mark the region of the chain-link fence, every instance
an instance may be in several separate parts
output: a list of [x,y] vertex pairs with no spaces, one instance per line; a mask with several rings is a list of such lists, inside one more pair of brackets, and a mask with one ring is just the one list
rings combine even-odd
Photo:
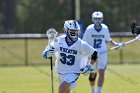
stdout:
[[[45,60],[42,56],[42,52],[46,46],[47,44],[47,37],[43,34],[6,34],[8,35],[4,34],[6,35],[0,35],[0,63],[1,67],[3,65],[7,66],[8,65],[38,65],[49,64],[49,60]],[[124,64],[126,63],[131,64],[136,63],[140,63],[140,57],[139,59],[140,51],[139,53],[140,48],[139,46],[140,42],[139,41],[135,41],[137,42],[134,42],[125,46],[126,47],[121,50],[117,50],[111,51],[108,53],[109,57],[109,64]],[[134,38],[130,33],[111,33],[112,36],[115,41],[120,42],[125,42]],[[55,58],[52,59],[55,60]],[[109,45],[108,47],[110,47]]]

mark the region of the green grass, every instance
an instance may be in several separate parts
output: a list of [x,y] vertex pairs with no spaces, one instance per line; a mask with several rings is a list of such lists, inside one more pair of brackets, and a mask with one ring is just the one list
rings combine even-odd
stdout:
[[[24,67],[25,63],[25,40],[23,39],[0,39],[0,89],[0,93],[51,93],[51,82],[50,67],[46,65],[42,66],[31,66]],[[110,65],[107,67],[105,84],[104,85],[103,89],[103,93],[140,93],[140,88],[139,90],[140,84],[140,73],[139,75],[140,70],[140,66],[139,64],[135,65],[131,65],[127,64],[129,65]],[[41,64],[48,63],[49,65],[49,60],[46,60],[42,58],[42,52],[47,44],[47,40],[45,39],[29,39],[27,43],[28,43],[28,64]],[[139,53],[140,47],[139,48],[140,43],[139,40],[128,45],[123,49],[123,56],[120,56],[124,59],[121,60],[124,62],[131,63],[136,62],[140,63],[140,57],[139,59],[140,51]],[[88,80],[88,77],[86,76],[81,75],[77,82],[77,87],[73,91],[73,93],[90,93],[90,88]],[[113,52],[109,52],[109,63],[118,63],[120,62],[120,58],[119,52],[121,51],[111,51]],[[54,83],[55,93],[59,93],[57,92],[58,84],[57,75],[54,71]],[[127,41],[131,39],[132,38],[124,38],[123,41]],[[115,38],[116,41],[119,41],[119,38]],[[20,66],[11,66],[12,65],[17,65],[20,64]]]
[[[48,66],[29,66],[25,67],[20,66],[14,67],[0,67],[0,74],[1,72],[0,79],[0,93],[51,93],[51,84],[50,67]],[[105,77],[105,81],[103,89],[103,93],[140,93],[140,88],[139,90],[140,84],[140,73],[139,75],[140,69],[140,65],[108,65]],[[73,91],[73,93],[90,93],[90,87],[88,81],[88,76],[85,76],[81,75],[77,82],[77,86]],[[57,75],[55,71],[54,72],[54,85],[55,93],[59,93],[57,92],[58,84]]]
[[[25,39],[0,39],[0,65],[11,65],[16,64],[25,65],[26,60],[25,45]],[[109,52],[109,63],[119,63],[121,58],[119,57],[122,57],[122,61],[128,63],[132,63],[136,62],[140,63],[140,57],[139,59],[140,51],[139,53],[140,47],[139,48],[140,43],[139,40],[128,45],[123,48],[122,53],[123,51],[123,56],[120,56],[120,52],[119,50],[115,51],[116,50]],[[27,60],[28,64],[41,64],[46,63],[46,59],[45,61],[42,57],[42,52],[44,49],[47,43],[47,40],[45,39],[28,39],[27,42],[27,48],[28,56]],[[127,41],[133,38],[122,38],[122,41]],[[119,42],[119,38],[113,38],[115,41]]]

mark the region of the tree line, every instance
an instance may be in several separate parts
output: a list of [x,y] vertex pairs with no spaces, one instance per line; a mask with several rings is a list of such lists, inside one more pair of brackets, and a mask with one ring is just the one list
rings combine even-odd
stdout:
[[[57,32],[63,32],[63,27],[64,21],[70,19],[74,19],[73,11],[74,7],[72,4],[72,0],[0,0],[0,32],[1,34],[18,33],[43,33],[49,28],[53,27],[59,31]],[[104,23],[108,25],[111,32],[117,32],[130,31],[130,27],[131,21],[136,20],[139,24],[140,20],[140,13],[139,9],[140,5],[139,0],[80,0],[80,18],[84,23],[84,30],[89,24],[93,23],[91,21],[91,16],[94,11],[99,11],[103,12],[104,16]]]

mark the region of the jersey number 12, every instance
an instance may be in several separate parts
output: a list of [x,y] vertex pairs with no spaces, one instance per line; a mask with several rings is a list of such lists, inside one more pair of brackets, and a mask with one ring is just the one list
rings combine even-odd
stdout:
[[102,39],[94,39],[94,48],[101,48]]

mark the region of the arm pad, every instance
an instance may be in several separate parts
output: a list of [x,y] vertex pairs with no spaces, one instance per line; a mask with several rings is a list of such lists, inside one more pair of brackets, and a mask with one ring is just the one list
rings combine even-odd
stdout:
[[95,50],[93,54],[91,55],[91,59],[96,61],[98,57],[98,52]]

